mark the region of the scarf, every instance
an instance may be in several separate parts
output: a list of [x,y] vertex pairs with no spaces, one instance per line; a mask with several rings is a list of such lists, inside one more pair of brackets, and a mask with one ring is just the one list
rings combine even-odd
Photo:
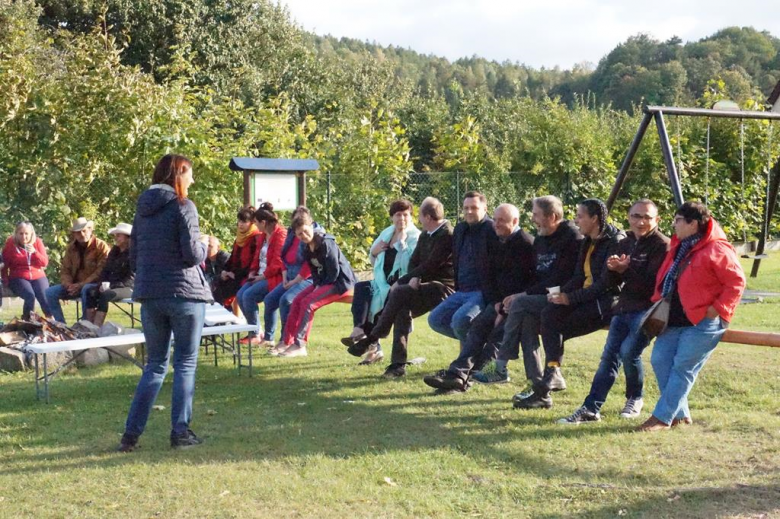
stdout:
[[681,240],[676,253],[674,261],[666,275],[663,282],[662,293],[662,297],[666,297],[671,294],[675,287],[678,275],[680,265],[695,245],[703,238],[702,234],[698,233]]
[[237,232],[237,236],[235,242],[240,247],[244,247],[248,243],[250,239],[254,238],[255,236],[259,234],[259,230],[257,228],[254,223],[246,230],[248,231],[243,232],[239,229]]

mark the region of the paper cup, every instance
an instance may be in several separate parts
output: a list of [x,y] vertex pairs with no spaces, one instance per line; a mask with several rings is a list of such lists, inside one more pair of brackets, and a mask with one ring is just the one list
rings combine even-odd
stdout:
[[101,291],[105,291],[109,290],[110,286],[110,282],[102,282],[101,285]]
[[553,286],[555,287],[551,287],[547,288],[549,294],[552,295],[560,294],[561,293],[560,288],[560,286]]

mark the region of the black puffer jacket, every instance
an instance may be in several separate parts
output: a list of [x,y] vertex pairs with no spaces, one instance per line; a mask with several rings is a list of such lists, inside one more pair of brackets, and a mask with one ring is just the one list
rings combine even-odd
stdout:
[[568,220],[563,220],[553,234],[535,237],[533,245],[535,258],[535,282],[526,290],[527,294],[545,295],[548,287],[561,286],[568,282],[574,275],[580,242],[583,238],[576,226]]
[[98,282],[109,282],[112,289],[117,288],[132,288],[134,285],[134,274],[130,265],[129,248],[124,251],[120,250],[118,246],[114,246],[110,251]]
[[152,186],[140,195],[138,200],[131,238],[130,255],[131,266],[136,273],[133,298],[139,300],[175,297],[208,302],[213,300],[211,293],[200,265],[206,259],[206,244],[199,242],[200,236],[197,210],[193,202],[186,198],[181,204],[170,186],[158,184]]
[[[626,237],[626,233],[612,225],[608,224],[596,240],[586,237],[581,244],[575,272],[571,280],[561,287],[561,291],[567,294],[571,304],[580,304],[591,301],[598,301],[600,315],[604,315],[611,310],[617,301],[620,291],[620,287],[610,282],[610,278],[607,274],[606,262],[609,257],[617,252],[618,244]],[[589,264],[593,281],[591,285],[586,288],[583,287],[586,278],[584,268],[587,252],[592,243],[596,244],[590,256]]]

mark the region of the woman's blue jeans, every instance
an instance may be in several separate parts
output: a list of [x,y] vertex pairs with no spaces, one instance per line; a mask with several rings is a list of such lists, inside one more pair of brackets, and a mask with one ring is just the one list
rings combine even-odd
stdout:
[[263,339],[268,341],[272,341],[276,332],[278,321],[276,311],[279,310],[279,316],[281,317],[282,331],[286,323],[292,302],[298,294],[313,283],[309,278],[298,283],[286,290],[282,284],[280,284],[267,294],[264,300],[264,323],[265,329]]
[[[246,284],[240,288],[236,296],[239,305],[246,319],[248,324],[254,325],[258,325],[259,321],[259,311],[258,306],[264,299],[269,292],[268,287],[268,283],[266,279],[250,284]],[[255,333],[249,335],[257,335],[257,330]]]
[[658,382],[658,386],[661,394],[652,415],[668,425],[674,419],[690,418],[688,403],[688,396],[700,371],[712,353],[725,332],[720,317],[712,319],[705,318],[695,326],[681,327],[671,327],[656,338],[651,357],[651,362]]
[[137,386],[127,419],[125,433],[137,437],[143,433],[153,406],[161,388],[169,366],[171,347],[171,333],[175,342],[173,350],[174,381],[173,379],[171,414],[172,435],[182,435],[188,430],[191,419],[197,361],[205,314],[205,302],[170,297],[157,299],[144,299],[141,308],[141,320],[146,341],[147,362],[140,380]]

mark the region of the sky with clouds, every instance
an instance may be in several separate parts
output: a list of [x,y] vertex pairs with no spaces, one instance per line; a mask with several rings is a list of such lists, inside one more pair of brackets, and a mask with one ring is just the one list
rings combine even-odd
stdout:
[[619,43],[638,33],[646,33],[659,40],[666,40],[675,35],[686,41],[695,41],[727,26],[750,26],[780,37],[780,10],[772,2],[752,0],[733,1],[714,0],[706,1],[662,0],[635,2],[623,0],[290,0],[277,0],[287,6],[292,17],[305,30],[324,35],[343,36],[411,49],[421,53],[443,56],[451,60],[475,55],[498,61],[520,62],[538,68],[559,66],[565,69],[582,62],[596,63]]

